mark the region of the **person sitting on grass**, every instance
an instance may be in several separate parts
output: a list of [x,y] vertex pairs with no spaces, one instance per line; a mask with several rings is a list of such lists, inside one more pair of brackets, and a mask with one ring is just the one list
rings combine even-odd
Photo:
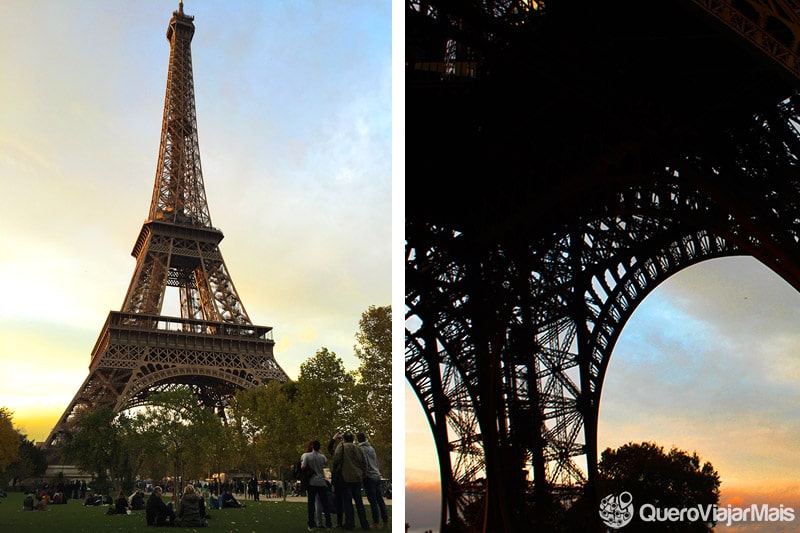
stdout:
[[164,503],[162,499],[163,490],[160,486],[156,486],[148,499],[146,506],[146,522],[148,526],[154,525],[159,526],[172,526],[175,522],[175,514],[171,508]]
[[177,515],[177,523],[182,527],[191,527],[206,526],[205,522],[203,518],[204,514],[204,503],[195,490],[193,484],[187,484],[184,489]]
[[222,508],[239,508],[244,507],[232,494],[230,488],[227,488],[223,494],[221,498],[221,504]]
[[202,520],[204,525],[207,526],[207,521],[210,517],[206,512],[206,503],[201,491],[196,491],[199,498],[199,506],[200,516]]
[[212,493],[210,493],[209,498],[209,503],[211,508],[214,509],[221,509],[221,507],[220,498],[216,495]]
[[85,499],[83,506],[98,506],[103,505],[103,497],[100,495],[90,495]]
[[46,511],[50,500],[49,501],[49,496],[45,496],[44,498],[40,499],[36,505],[35,509],[38,510],[42,511]]
[[139,488],[131,498],[131,510],[143,510],[145,507],[145,503],[144,496],[143,492]]
[[34,509],[34,498],[35,498],[33,493],[28,493],[25,497],[23,504],[23,511],[33,511]]
[[107,514],[128,515],[129,504],[127,499],[123,492],[121,491],[118,496],[114,503],[113,513],[112,511]]

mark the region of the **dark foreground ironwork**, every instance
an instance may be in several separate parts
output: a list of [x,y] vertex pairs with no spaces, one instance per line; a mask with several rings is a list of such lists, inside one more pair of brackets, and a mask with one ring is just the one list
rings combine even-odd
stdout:
[[796,288],[800,288],[800,117],[797,60],[800,13],[797,2],[719,1],[614,2],[548,1],[408,1],[406,8],[406,374],[430,423],[441,470],[443,531],[551,531],[598,530],[597,425],[603,379],[617,339],[633,311],[656,286],[683,268],[713,258],[745,254],[755,257]]

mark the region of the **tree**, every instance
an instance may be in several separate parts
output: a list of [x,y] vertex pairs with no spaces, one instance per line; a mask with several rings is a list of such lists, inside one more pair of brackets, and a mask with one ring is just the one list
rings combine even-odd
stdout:
[[[697,454],[692,454],[673,448],[666,454],[661,446],[648,442],[638,444],[628,443],[615,450],[607,449],[603,452],[598,466],[600,478],[601,495],[618,495],[624,492],[630,493],[637,507],[649,503],[658,508],[670,508],[685,509],[710,506],[718,504],[720,479],[710,462],[702,463]],[[632,521],[624,531],[711,532],[713,524],[704,522],[702,518],[693,522],[681,521],[659,521],[644,523],[636,512]]]
[[284,474],[284,470],[296,461],[304,447],[303,435],[299,432],[298,423],[294,415],[294,399],[297,393],[297,383],[292,381],[284,382],[272,381],[265,386],[238,392],[233,403],[236,411],[242,413],[252,430],[250,434],[258,464],[264,467],[277,469],[279,477]]
[[[153,443],[158,441],[156,431],[146,425],[143,419],[123,411],[117,415],[115,422],[120,432],[120,438],[124,444],[122,452],[126,454],[125,461],[129,468],[131,482],[138,478],[141,472],[146,468],[150,474],[154,470],[163,473],[167,472],[164,467],[158,468],[155,464],[163,464],[163,454],[153,450]],[[127,483],[122,487],[126,490],[130,488]]]
[[44,451],[37,447],[35,443],[27,438],[25,435],[21,435],[21,441],[18,454],[18,459],[11,463],[5,470],[5,474],[10,484],[14,485],[26,479],[33,477],[39,477],[43,475],[47,468],[47,461]]
[[242,472],[256,472],[260,463],[257,451],[253,444],[254,438],[261,430],[256,414],[257,404],[256,397],[262,387],[237,391],[226,410],[233,463],[231,466],[234,470]]
[[0,471],[4,471],[10,464],[19,458],[19,449],[22,439],[20,433],[14,428],[12,420],[12,413],[5,407],[0,407]]
[[212,409],[201,406],[196,396],[188,389],[181,388],[159,393],[150,397],[149,404],[143,412],[137,413],[137,424],[154,436],[150,453],[163,454],[168,458],[172,472],[178,483],[178,490],[182,490],[182,482],[185,476],[196,477],[205,473],[210,463],[210,441],[222,437],[221,421]]
[[91,412],[81,419],[72,438],[65,446],[63,452],[66,459],[72,462],[81,469],[92,474],[95,478],[93,489],[98,492],[104,493],[110,489],[112,481],[119,481],[124,478],[128,480],[130,476],[126,461],[120,461],[126,456],[123,452],[124,445],[121,436],[119,425],[115,423],[116,414],[109,408],[101,408]]
[[304,451],[304,442],[316,439],[323,443],[338,430],[353,427],[355,404],[353,397],[354,377],[345,370],[342,360],[324,346],[312,357],[302,364],[296,384],[297,390],[293,405],[295,418],[300,437],[297,449]]
[[391,306],[379,307],[371,306],[362,315],[356,337],[358,344],[354,346],[355,354],[361,362],[356,374],[357,380],[355,395],[357,416],[362,422],[362,429],[368,436],[371,443],[376,449],[381,465],[382,474],[387,475],[391,473],[392,413],[392,318]]

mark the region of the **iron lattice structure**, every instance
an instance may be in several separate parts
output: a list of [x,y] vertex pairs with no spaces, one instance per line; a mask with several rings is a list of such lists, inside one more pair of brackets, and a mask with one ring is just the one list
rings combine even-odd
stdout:
[[[617,339],[634,310],[655,287],[678,271],[705,260],[734,255],[752,255],[800,290],[800,98],[798,94],[800,5],[795,1],[674,0],[653,5],[635,1],[612,2],[480,0],[459,2],[407,0],[406,9],[406,377],[423,407],[432,431],[441,472],[442,531],[568,531],[570,520],[581,520],[579,530],[599,530],[597,425],[603,381]],[[567,509],[581,500],[589,513],[576,519]]]
[[[145,404],[151,393],[188,386],[207,407],[223,408],[235,391],[262,385],[272,380],[285,381],[289,378],[274,359],[272,327],[253,325],[236,291],[219,249],[224,234],[212,226],[206,199],[199,152],[190,44],[195,30],[193,18],[184,14],[182,1],[170,20],[166,36],[170,44],[170,56],[158,162],[150,211],[132,251],[136,266],[121,312],[110,312],[93,350],[88,376],[50,434],[46,446],[57,446],[71,434],[76,423],[87,413],[99,407],[109,407],[117,411]],[[168,317],[161,314],[168,287],[178,288],[181,317]]]

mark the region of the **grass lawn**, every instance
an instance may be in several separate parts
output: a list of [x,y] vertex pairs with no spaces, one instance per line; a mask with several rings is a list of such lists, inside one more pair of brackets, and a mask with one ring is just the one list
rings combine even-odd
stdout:
[[[71,500],[65,505],[50,505],[47,511],[22,511],[24,495],[20,493],[9,493],[8,497],[0,499],[0,531],[11,533],[57,532],[62,533],[95,532],[126,532],[130,531],[155,532],[161,531],[240,532],[252,533],[257,532],[306,532],[307,510],[305,501],[286,501],[278,500],[242,501],[246,507],[239,509],[209,510],[209,528],[158,528],[146,526],[144,511],[135,511],[129,516],[105,515],[108,506],[86,507],[81,500]],[[371,521],[370,511],[365,499],[366,514]],[[333,523],[337,522],[334,514]]]

